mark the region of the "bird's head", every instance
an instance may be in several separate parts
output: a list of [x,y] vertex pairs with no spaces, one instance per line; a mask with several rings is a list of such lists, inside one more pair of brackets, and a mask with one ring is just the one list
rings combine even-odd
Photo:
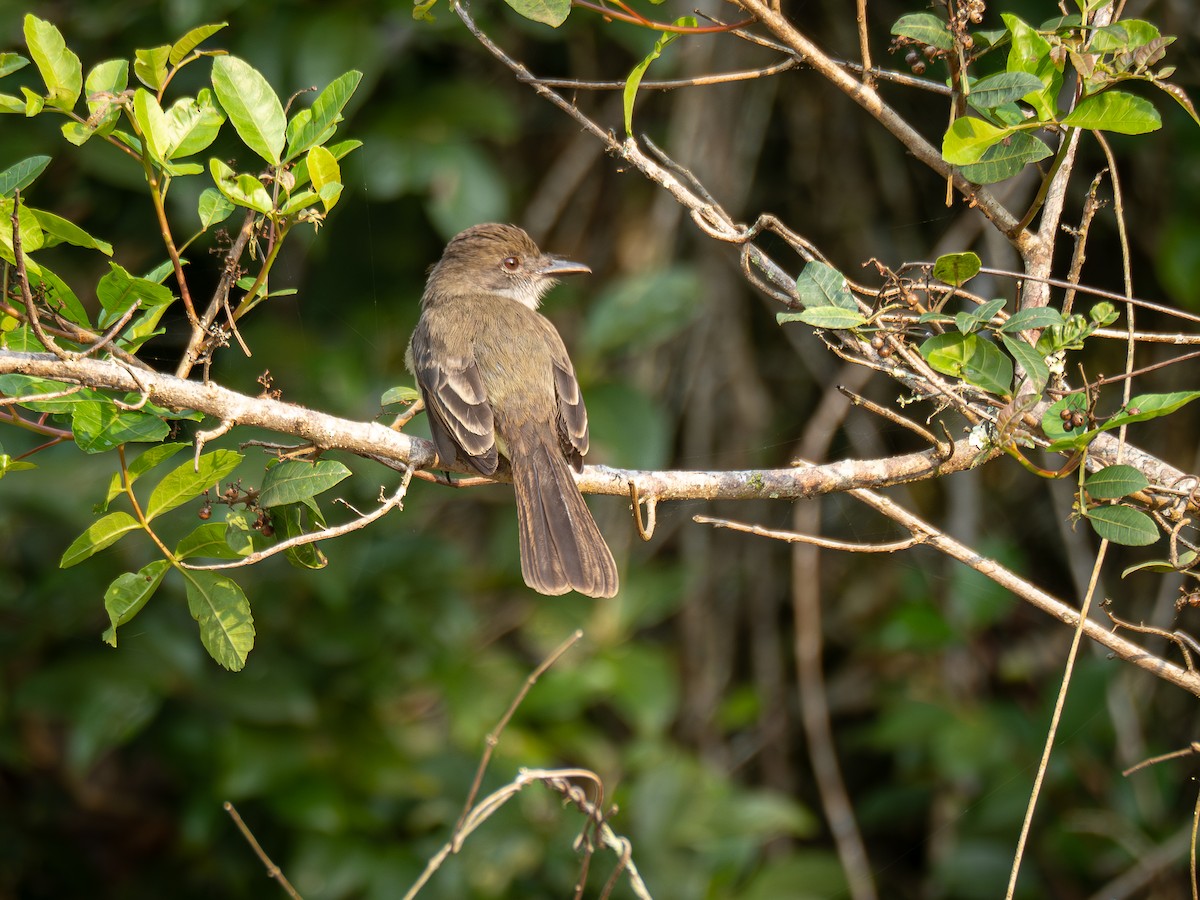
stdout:
[[483,291],[500,295],[515,300],[532,309],[537,309],[542,297],[561,275],[591,272],[589,266],[542,252],[524,230],[514,225],[489,223],[473,226],[460,233],[449,242],[441,258],[430,271],[429,287],[444,295]]

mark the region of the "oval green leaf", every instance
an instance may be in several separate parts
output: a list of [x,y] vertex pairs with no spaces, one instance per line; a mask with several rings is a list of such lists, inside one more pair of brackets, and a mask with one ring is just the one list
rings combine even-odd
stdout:
[[299,502],[317,495],[333,487],[351,474],[349,469],[339,461],[321,460],[314,464],[293,460],[283,462],[270,469],[264,478],[259,497],[259,505],[264,508]]
[[1146,489],[1149,485],[1148,478],[1139,470],[1127,464],[1113,464],[1105,467],[1087,477],[1084,483],[1085,490],[1095,500],[1117,499]]
[[800,312],[777,313],[777,321],[781,324],[795,321],[799,321],[816,328],[840,330],[859,328],[866,323],[866,318],[857,310],[851,310],[835,306],[821,306],[807,309]]
[[92,524],[67,548],[60,561],[60,568],[68,568],[88,558],[92,555],[110,546],[130,532],[139,528],[139,523],[130,515],[122,511],[115,511],[104,516]]
[[154,489],[146,506],[146,516],[148,520],[177,507],[200,495],[207,489],[215,486],[223,478],[234,470],[243,458],[242,454],[229,450],[220,449],[205,454],[200,457],[198,469],[193,461],[187,461],[166,475]]
[[1161,128],[1161,118],[1155,107],[1147,100],[1121,91],[1109,90],[1084,98],[1063,120],[1063,124],[1074,127],[1132,135],[1147,133]]
[[1142,511],[1123,506],[1104,505],[1088,510],[1086,516],[1093,529],[1103,538],[1113,543],[1128,546],[1147,546],[1156,542],[1159,537],[1159,531],[1153,519]]
[[279,99],[263,75],[243,60],[232,56],[222,56],[213,60],[212,83],[218,98],[239,136],[248,147],[269,163],[278,164],[281,159],[286,124],[283,109]]
[[248,654],[253,647],[255,632],[249,603],[242,589],[229,578],[214,572],[184,569],[184,573],[189,611],[199,626],[202,643],[213,659],[228,670],[239,671],[244,667]]

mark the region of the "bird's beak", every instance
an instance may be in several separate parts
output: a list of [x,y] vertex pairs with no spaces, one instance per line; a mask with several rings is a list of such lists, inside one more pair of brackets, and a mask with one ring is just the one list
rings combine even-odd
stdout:
[[538,269],[538,274],[554,278],[564,275],[573,274],[590,274],[592,270],[587,265],[559,257],[551,256],[543,256]]

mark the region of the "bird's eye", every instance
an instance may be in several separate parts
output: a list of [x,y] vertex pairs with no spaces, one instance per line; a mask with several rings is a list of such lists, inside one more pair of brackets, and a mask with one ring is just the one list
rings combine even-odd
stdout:
[[516,256],[507,256],[502,262],[503,268],[508,272],[515,272],[520,268],[521,264],[520,258]]

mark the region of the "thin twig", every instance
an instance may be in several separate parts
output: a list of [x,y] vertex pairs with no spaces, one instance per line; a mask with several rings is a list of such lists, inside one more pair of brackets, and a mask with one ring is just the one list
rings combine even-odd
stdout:
[[888,543],[870,544],[839,541],[785,530],[769,529],[762,526],[739,522],[732,520],[702,515],[694,515],[691,520],[699,524],[706,524],[790,543],[803,543],[821,548],[856,553],[891,553],[911,548],[924,542],[926,537],[922,535],[914,535],[906,539]]
[[231,802],[226,801],[223,806],[247,842],[266,868],[268,876],[278,882],[288,895],[296,900],[302,900],[301,896],[291,884],[277,865],[271,860],[240,816]]
[[484,750],[461,814],[451,834],[457,835],[461,832],[474,804],[482,783],[483,778],[502,733],[519,706],[536,683],[563,655],[582,639],[584,631],[577,629],[572,635],[551,652],[528,676],[506,711],[497,724],[486,737]]
[[1082,602],[1050,724],[1047,733],[1042,756],[1035,778],[1014,856],[1005,900],[1010,900],[1014,897],[1021,864],[1041,790],[1049,764],[1051,754],[1064,707],[1073,671],[1094,595],[1109,542],[1104,538],[1099,546],[1087,590]]

